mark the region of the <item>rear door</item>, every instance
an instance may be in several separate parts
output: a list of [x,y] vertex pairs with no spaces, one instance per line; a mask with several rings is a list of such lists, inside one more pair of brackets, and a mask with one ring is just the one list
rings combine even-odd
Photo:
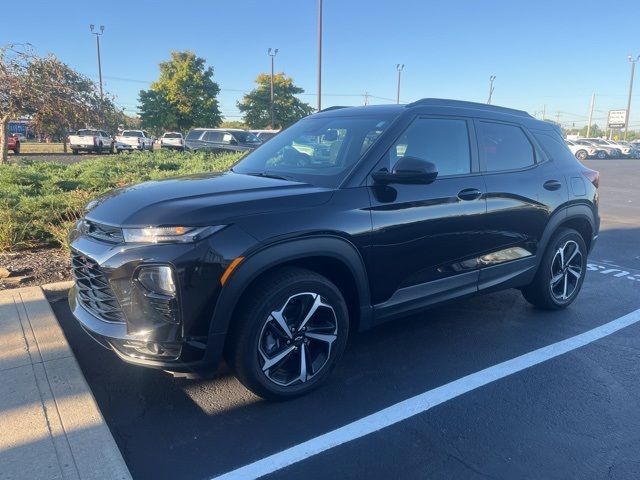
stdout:
[[548,160],[529,132],[520,124],[479,119],[475,121],[480,162],[487,190],[487,207],[486,226],[491,249],[481,259],[482,269],[478,288],[482,289],[513,280],[516,284],[520,278],[532,275],[536,267],[535,256],[545,228],[554,210],[568,199],[566,181],[556,165]]
[[479,273],[474,259],[484,250],[483,223],[486,211],[485,188],[483,178],[479,171],[472,121],[466,118],[450,117],[420,116],[413,121],[379,162],[374,171],[385,169],[391,171],[398,159],[405,155],[432,161],[440,173],[432,184],[396,184],[384,186],[369,181],[373,230],[367,257],[376,320],[381,321],[448,298],[475,292]]

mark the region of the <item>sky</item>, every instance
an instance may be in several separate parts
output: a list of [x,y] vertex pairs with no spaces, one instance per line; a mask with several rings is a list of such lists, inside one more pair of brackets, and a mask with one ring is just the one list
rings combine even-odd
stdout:
[[[370,104],[395,102],[398,62],[405,65],[402,75],[401,96],[402,103],[430,97],[486,102],[490,75],[496,75],[493,103],[520,109],[561,122],[565,126],[586,124],[592,92],[596,94],[593,123],[604,124],[608,110],[626,108],[631,68],[627,55],[640,55],[640,1],[456,0],[451,1],[413,0],[324,0],[322,106],[363,104],[367,92]],[[253,86],[257,74],[271,70],[267,48],[278,48],[275,71],[287,73],[306,92],[299,97],[315,107],[317,83],[317,0],[148,1],[32,0],[16,7],[18,22],[3,21],[0,27],[0,44],[31,43],[41,54],[52,53],[78,71],[98,81],[95,41],[88,24],[105,25],[101,46],[104,87],[129,114],[136,113],[138,93],[159,77],[158,65],[174,50],[192,50],[214,68],[214,79],[222,88],[219,98],[222,114],[229,120],[241,120],[236,103]],[[640,128],[640,67],[631,106],[631,128]]]

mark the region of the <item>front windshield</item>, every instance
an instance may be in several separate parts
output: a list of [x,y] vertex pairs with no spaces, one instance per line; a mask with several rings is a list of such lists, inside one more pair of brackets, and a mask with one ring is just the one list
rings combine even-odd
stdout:
[[242,143],[254,143],[258,144],[263,142],[254,134],[250,132],[242,131],[233,131],[232,133],[235,138]]
[[354,164],[388,126],[392,120],[392,116],[382,115],[362,116],[308,117],[282,132],[247,156],[233,168],[233,172],[253,175],[278,176],[316,185],[331,187],[337,186]]

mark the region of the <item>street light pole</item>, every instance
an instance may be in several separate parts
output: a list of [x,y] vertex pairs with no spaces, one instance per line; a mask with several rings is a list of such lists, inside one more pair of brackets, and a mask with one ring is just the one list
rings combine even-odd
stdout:
[[489,94],[487,102],[487,104],[491,104],[492,98],[492,96],[494,89],[493,83],[496,77],[495,75],[491,75],[489,80],[490,80],[489,90]]
[[635,59],[629,54],[628,59],[631,64],[631,75],[629,89],[627,108],[625,124],[625,127],[624,140],[627,140],[629,122],[632,93],[634,79],[635,67],[636,63],[640,60],[640,54]]
[[99,37],[103,34],[104,30],[104,26],[100,24],[99,31],[95,31],[95,25],[91,23],[90,27],[91,33],[96,36],[97,58],[98,62],[99,84],[100,90],[100,94],[101,102],[103,99],[103,87],[102,76],[101,63],[100,46],[100,42]]
[[397,92],[396,103],[399,104],[400,102],[400,93],[401,77],[401,73],[405,66],[404,64],[397,64],[398,77],[397,78]]
[[318,0],[318,13],[317,36],[318,45],[317,60],[318,63],[317,68],[317,111],[321,111],[321,82],[322,74],[321,76],[322,64],[322,30],[323,0]]
[[271,74],[270,97],[270,109],[271,129],[273,130],[275,129],[274,110],[274,59],[278,52],[277,48],[273,50],[270,47],[268,50],[268,54],[271,58]]

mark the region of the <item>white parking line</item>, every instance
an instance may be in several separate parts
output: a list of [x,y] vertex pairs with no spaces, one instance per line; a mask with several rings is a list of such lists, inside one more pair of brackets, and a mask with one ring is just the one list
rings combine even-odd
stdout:
[[[605,264],[605,262],[600,262],[600,264],[592,263],[587,263],[587,270],[592,271],[597,271],[602,274],[612,276],[618,278],[624,278],[628,280],[632,280],[640,282],[640,273],[633,273],[624,269],[624,268],[617,265],[609,264]],[[638,271],[632,268],[626,267],[630,270]],[[612,267],[618,267],[616,268],[610,268]]]
[[640,322],[640,309],[613,321],[583,333],[482,370],[405,400],[339,428],[247,465],[214,478],[214,480],[245,479],[258,478],[274,472],[335,447],[375,432],[417,415],[445,402],[495,381],[539,364],[599,340],[633,324]]

